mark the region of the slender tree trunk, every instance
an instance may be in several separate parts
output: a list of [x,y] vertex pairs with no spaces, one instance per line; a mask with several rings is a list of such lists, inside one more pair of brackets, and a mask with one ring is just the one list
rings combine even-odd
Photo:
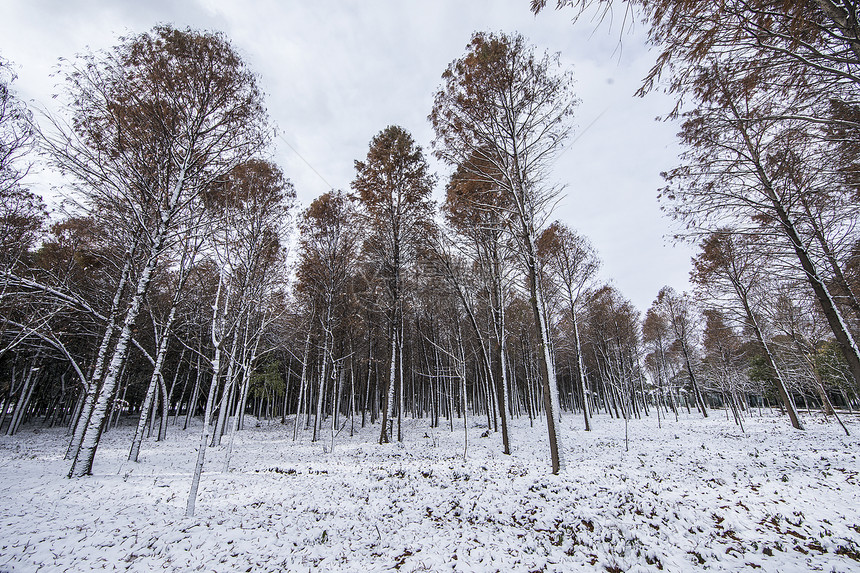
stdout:
[[495,361],[493,365],[493,381],[496,386],[496,396],[498,403],[498,409],[502,430],[503,454],[511,455],[511,447],[508,421],[509,417],[508,405],[509,401],[508,392],[508,383],[506,365],[507,360],[506,351],[507,344],[504,300],[501,285],[495,286],[498,308],[494,311],[496,333],[494,341],[496,347],[494,353]]
[[385,406],[383,410],[382,426],[379,441],[380,444],[389,443],[391,432],[388,425],[392,424],[395,394],[396,372],[396,361],[397,337],[396,328],[392,323],[391,355],[388,385],[386,393]]
[[403,371],[403,353],[405,332],[404,331],[403,316],[401,311],[399,328],[398,343],[398,361],[397,359],[398,373],[399,405],[398,412],[398,442],[403,442],[402,429],[402,421],[405,410],[405,387]]
[[707,418],[708,414],[703,397],[693,371],[686,342],[683,338],[681,341],[682,352],[684,356],[684,365],[690,377],[694,396],[697,404],[704,417]]
[[457,370],[460,387],[460,399],[463,419],[464,439],[463,459],[466,461],[468,448],[468,422],[466,396],[466,379],[465,352],[461,335],[459,321],[457,325],[458,333],[458,337],[459,357],[457,361]]
[[[218,333],[217,329],[219,322],[219,306],[224,278],[222,271],[216,294],[211,325],[211,336],[214,349],[214,355],[211,363],[213,371],[205,409],[197,458],[186,508],[186,517],[193,517],[199,485],[205,461],[205,456],[208,444],[215,398],[219,385],[220,368],[224,333]],[[227,316],[230,300],[230,290],[228,286],[222,316]]]
[[[185,400],[186,394],[188,387],[188,383],[190,379],[191,373],[190,362],[189,367],[185,372],[184,379],[180,396],[176,403],[176,406],[174,410],[173,423],[172,423],[175,427],[178,422],[178,418],[181,412],[182,406]],[[181,365],[181,359],[180,362]]]
[[299,394],[293,430],[293,441],[297,440],[297,435],[302,404],[303,399],[308,400],[305,396],[307,383],[307,365],[309,358],[310,344],[311,338],[310,329],[308,329],[302,363]]
[[319,379],[316,414],[314,422],[312,442],[318,441],[322,422],[323,410],[324,393],[329,373],[330,352],[329,341],[330,325],[331,327],[330,314],[331,310],[330,305],[326,312],[326,319],[323,326],[323,333],[324,339],[322,356],[321,373]]
[[559,446],[557,426],[559,405],[557,385],[553,360],[550,351],[549,331],[545,319],[543,301],[535,259],[530,255],[529,260],[529,278],[531,293],[531,304],[534,317],[538,342],[538,356],[542,382],[549,440],[552,469],[552,474],[558,474],[563,464],[562,454]]
[[585,427],[585,431],[592,431],[591,419],[592,415],[589,401],[588,390],[584,370],[584,363],[582,357],[582,353],[577,314],[573,304],[572,303],[571,309],[574,333],[576,358],[577,358],[577,363],[578,381],[580,386],[583,402],[583,411]]
[[[361,414],[361,426],[362,428],[366,427],[366,416],[367,412],[370,407],[371,391],[371,376],[373,360],[372,349],[372,336],[369,327],[368,329],[368,344],[367,367],[367,372],[363,407]],[[368,319],[368,327],[371,323]]]
[[286,419],[288,402],[288,398],[290,394],[291,379],[292,369],[292,355],[289,359],[286,371],[285,387],[284,396],[281,413],[281,424],[284,425],[286,424]]
[[[187,429],[191,418],[192,418],[197,408],[197,403],[199,395],[200,383],[202,375],[201,360],[201,354],[198,352],[197,365],[197,370],[195,382],[191,397],[189,401],[183,426],[183,430]],[[199,349],[202,354],[202,347]]]
[[141,409],[141,413],[131,447],[128,460],[134,462],[138,461],[140,449],[143,438],[144,430],[147,418],[153,403],[153,398],[157,390],[158,382],[164,362],[166,358],[170,333],[169,328],[175,317],[177,307],[175,303],[171,310],[167,321],[167,325],[163,328],[159,341],[156,358],[156,362],[154,368]]
[[229,352],[227,370],[225,378],[225,386],[221,396],[218,415],[214,431],[211,438],[210,447],[220,446],[226,423],[227,414],[231,406],[234,395],[235,385],[235,367],[238,349],[238,338],[241,325],[241,318],[233,332],[232,340],[229,348]]
[[157,379],[158,375],[157,371],[152,374],[143,402],[141,406],[140,415],[130,450],[128,460],[134,462],[138,462],[140,448],[146,428],[146,424],[149,419],[157,387]]
[[34,358],[28,371],[24,381],[21,386],[21,390],[11,419],[6,431],[6,435],[11,436],[16,433],[21,421],[25,407],[29,401],[36,383],[34,375],[38,370],[37,363],[37,358]]
[[184,357],[184,347],[180,357],[180,358],[169,389],[168,390],[163,375],[160,374],[162,390],[167,392],[163,395],[164,405],[159,432],[158,441],[166,440],[166,433],[170,406],[171,408],[175,388],[178,380],[182,358]]
[[147,415],[148,424],[147,433],[147,437],[150,438],[152,436],[159,403],[159,394],[156,387],[153,396],[153,401],[152,406]]
[[742,301],[757,339],[765,352],[767,359],[777,378],[776,382],[777,388],[793,427],[799,430],[803,430],[804,428],[800,421],[796,407],[786,384],[768,344],[766,343],[762,332],[746,301]]
[[[242,369],[242,385],[240,395],[232,421],[228,443],[227,450],[225,457],[223,473],[228,473],[234,445],[235,436],[239,429],[240,429],[249,389],[251,376],[250,367],[254,362],[256,358],[257,345],[252,351],[250,359],[246,361]],[[260,342],[258,337],[257,342]]]
[[337,367],[337,374],[333,373],[335,381],[335,388],[333,393],[332,416],[330,431],[331,431],[329,452],[333,454],[335,438],[337,427],[337,421],[340,415],[339,406],[341,399],[343,386],[346,370],[341,360],[341,364]]
[[201,438],[198,449],[198,454],[192,479],[192,483],[187,502],[186,511],[186,517],[193,517],[195,509],[196,499],[205,459],[205,455],[209,440],[209,435],[211,431],[211,422],[213,409],[215,398],[219,384],[219,375],[221,356],[221,347],[219,343],[216,347],[212,363],[213,370],[213,374],[209,390],[204,414],[203,425],[201,433]]

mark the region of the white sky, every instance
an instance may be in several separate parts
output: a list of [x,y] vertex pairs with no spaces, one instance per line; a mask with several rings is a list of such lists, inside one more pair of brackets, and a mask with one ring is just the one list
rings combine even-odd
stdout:
[[[676,126],[654,120],[671,109],[671,101],[659,93],[640,99],[632,96],[656,56],[645,47],[642,25],[622,36],[618,19],[613,26],[584,21],[572,26],[569,13],[549,10],[535,17],[529,12],[529,0],[136,0],[0,0],[0,55],[13,62],[19,77],[13,86],[32,107],[53,109],[58,77],[52,77],[59,57],[70,58],[88,48],[98,50],[116,45],[119,34],[144,32],[157,23],[224,31],[260,78],[271,117],[286,140],[335,188],[347,189],[354,176],[353,161],[365,157],[370,139],[387,125],[398,124],[410,131],[429,156],[433,134],[427,118],[441,74],[449,62],[462,55],[473,30],[520,32],[541,50],[561,53],[563,64],[572,66],[581,102],[576,115],[573,141],[559,158],[553,177],[567,188],[554,216],[589,237],[603,260],[601,274],[644,312],[664,284],[685,291],[692,252],[688,246],[671,244],[671,222],[661,214],[656,196],[662,181],[659,174],[677,163]],[[302,207],[330,188],[286,145],[279,140],[274,158],[295,185]],[[49,195],[44,176],[34,179],[34,191]],[[440,174],[439,189],[444,187],[445,167],[431,161]]]

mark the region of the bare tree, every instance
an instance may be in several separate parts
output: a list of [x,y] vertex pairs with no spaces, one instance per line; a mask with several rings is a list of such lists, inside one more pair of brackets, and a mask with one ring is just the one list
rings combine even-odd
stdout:
[[763,271],[762,257],[759,246],[749,245],[750,241],[737,236],[724,229],[709,236],[702,243],[701,253],[694,259],[694,267],[693,280],[704,290],[710,293],[709,298],[724,301],[726,295],[733,295],[735,305],[729,306],[738,310],[741,317],[747,325],[751,327],[773,371],[778,391],[793,426],[797,429],[803,429],[802,425],[788,387],[765,335],[761,321],[761,315],[756,307],[761,303],[765,295],[760,289]]
[[[465,307],[475,334],[481,339],[479,348],[488,375],[492,378],[496,391],[498,411],[500,415],[504,453],[511,454],[508,420],[509,385],[508,374],[506,308],[509,301],[508,292],[511,288],[513,248],[506,221],[508,210],[502,207],[506,196],[489,182],[477,180],[471,173],[475,168],[460,165],[447,185],[445,202],[443,208],[447,221],[461,240],[446,236],[439,239],[455,246],[472,262],[480,278],[475,288],[485,291],[492,316],[492,336],[486,336],[478,326],[477,311],[470,302],[477,297],[468,297],[465,281],[457,277],[451,255],[443,257],[443,273],[454,285]],[[483,169],[492,169],[488,164]]]
[[553,280],[558,282],[570,311],[573,330],[574,348],[577,364],[578,385],[583,396],[583,412],[586,432],[591,430],[591,407],[589,401],[589,393],[584,368],[579,330],[578,308],[582,303],[581,296],[587,283],[593,279],[600,265],[597,255],[587,238],[583,237],[556,220],[543,233],[537,243],[538,253]]
[[123,297],[123,289],[117,288],[117,298],[126,300],[117,317],[117,337],[108,339],[103,378],[95,383],[99,393],[87,421],[81,445],[69,475],[75,477],[89,474],[118,378],[127,357],[129,340],[161,254],[180,237],[190,211],[202,207],[201,194],[218,178],[262,148],[267,143],[266,117],[255,78],[222,35],[160,26],[149,32],[125,39],[111,51],[85,55],[71,63],[66,73],[73,119],[69,126],[53,119],[54,131],[43,135],[55,165],[73,178],[82,209],[112,214],[126,229],[127,250],[146,254],[127,298]]
[[453,165],[470,166],[470,175],[475,179],[489,184],[503,192],[510,211],[509,228],[517,243],[535,323],[551,454],[552,471],[557,474],[561,465],[556,426],[559,413],[558,391],[536,251],[536,242],[559,190],[548,183],[549,168],[571,129],[569,121],[577,101],[572,92],[570,73],[557,73],[558,58],[549,55],[537,56],[523,37],[476,33],[467,47],[466,55],[450,64],[443,75],[443,85],[436,93],[430,119],[436,134],[434,149],[438,157]]
[[[761,237],[770,237],[770,250],[786,261],[793,261],[795,273],[804,278],[817,299],[855,378],[855,383],[860,384],[860,350],[837,304],[815,247],[821,243],[822,236],[809,228],[814,221],[807,209],[811,202],[827,203],[821,190],[829,185],[817,175],[831,171],[821,171],[815,157],[824,151],[821,146],[807,137],[803,123],[779,117],[792,105],[790,95],[779,99],[754,83],[744,70],[714,64],[696,69],[690,81],[700,95],[700,107],[688,115],[680,135],[689,150],[683,156],[685,164],[666,175],[670,184],[664,192],[675,216],[686,223],[689,233],[702,233],[724,226]],[[840,193],[851,193],[846,187]]]
[[304,213],[300,223],[301,231],[297,289],[311,298],[316,309],[322,336],[322,370],[319,376],[319,386],[317,410],[312,441],[317,441],[322,417],[323,387],[327,381],[333,353],[335,323],[346,302],[346,283],[352,276],[357,259],[358,242],[360,237],[356,223],[356,215],[345,193],[332,191],[316,198]]
[[660,309],[664,314],[683,356],[683,364],[690,379],[691,387],[697,407],[706,419],[708,414],[702,390],[696,377],[693,362],[694,344],[693,340],[696,323],[693,305],[686,293],[678,294],[672,288],[667,286],[660,290],[655,301],[655,307]]
[[[853,234],[857,214],[854,196],[859,148],[856,142],[860,117],[856,103],[860,94],[860,28],[855,1],[812,0],[786,3],[775,0],[733,0],[725,2],[671,2],[664,0],[559,0],[555,5],[582,10],[595,7],[605,15],[622,4],[628,17],[635,6],[649,25],[649,38],[662,51],[639,93],[654,89],[659,77],[679,101],[671,116],[690,106],[680,139],[689,147],[684,166],[668,174],[673,185],[665,195],[688,228],[708,232],[725,225],[736,227],[740,220],[763,224],[763,233],[776,232],[782,236],[784,248],[795,257],[799,272],[807,279],[844,354],[856,383],[860,386],[860,350],[837,304],[842,297],[856,315],[860,306],[844,275],[834,238]],[[532,0],[533,11],[544,9],[547,0]]]
[[352,186],[361,205],[370,229],[370,236],[365,244],[365,251],[380,269],[389,301],[388,315],[391,356],[386,401],[379,443],[390,442],[391,436],[389,425],[393,424],[395,392],[400,388],[401,408],[397,411],[401,417],[403,404],[404,290],[404,275],[407,267],[415,257],[416,247],[431,229],[431,208],[430,195],[434,181],[422,151],[407,131],[397,126],[389,126],[373,138],[365,161],[355,161],[356,176]]

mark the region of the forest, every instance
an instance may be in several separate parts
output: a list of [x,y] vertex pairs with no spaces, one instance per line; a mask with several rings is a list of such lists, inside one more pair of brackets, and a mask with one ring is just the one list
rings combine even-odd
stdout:
[[[647,309],[637,309],[614,284],[599,280],[600,256],[587,237],[553,215],[563,191],[551,176],[554,163],[572,136],[577,101],[573,73],[518,33],[475,32],[460,56],[443,69],[427,115],[435,137],[425,150],[403,126],[379,126],[347,189],[333,189],[299,209],[290,176],[269,158],[274,132],[258,77],[223,33],[162,24],[61,62],[63,116],[35,112],[16,96],[12,63],[0,59],[0,459],[30,469],[26,450],[44,457],[46,488],[116,499],[130,476],[153,471],[155,496],[160,469],[182,473],[170,482],[173,522],[187,524],[229,494],[211,490],[214,473],[266,472],[267,479],[308,473],[298,490],[316,492],[315,477],[338,468],[314,459],[370,456],[388,479],[437,480],[471,491],[465,481],[535,474],[555,501],[534,501],[537,513],[576,495],[578,480],[597,499],[606,488],[576,473],[591,447],[630,455],[597,471],[616,484],[615,465],[645,460],[671,477],[666,456],[707,465],[707,454],[670,443],[678,439],[730,455],[720,489],[735,464],[749,464],[756,435],[791,486],[815,487],[829,479],[813,454],[826,449],[841,459],[840,494],[849,508],[858,500],[856,446],[860,400],[860,262],[858,163],[860,159],[860,25],[854,0],[675,2],[664,0],[531,0],[537,18],[573,18],[585,13],[644,24],[658,55],[638,95],[664,90],[678,102],[665,116],[679,122],[682,154],[657,195],[674,239],[696,245],[689,293],[664,286]],[[850,512],[839,516],[806,507],[809,542],[781,562],[772,550],[789,552],[805,515],[763,513],[759,525],[775,536],[770,545],[721,519],[710,530],[736,552],[654,549],[695,539],[700,519],[674,515],[686,530],[641,549],[596,506],[571,526],[511,517],[510,531],[545,531],[539,544],[568,550],[542,562],[490,554],[460,561],[461,570],[565,570],[565,561],[608,571],[750,566],[781,567],[846,571],[860,562],[860,533]],[[331,552],[282,563],[280,569],[350,570],[386,557],[379,570],[451,570],[450,559],[419,561],[412,546],[330,563]],[[58,216],[26,184],[36,161],[62,176],[64,202]],[[409,456],[422,447],[445,460],[442,469],[426,470]],[[16,559],[17,566],[93,567],[97,562]],[[261,466],[271,447],[306,464]],[[787,470],[780,447],[814,461]],[[313,536],[324,547],[336,527],[330,525]],[[275,567],[238,559],[223,567]],[[502,514],[506,491],[489,487]],[[722,490],[732,506],[754,503]],[[237,481],[231,503],[247,507]],[[447,174],[432,172],[430,156],[447,166]],[[386,503],[410,505],[392,489]],[[87,482],[115,493],[93,494]]]

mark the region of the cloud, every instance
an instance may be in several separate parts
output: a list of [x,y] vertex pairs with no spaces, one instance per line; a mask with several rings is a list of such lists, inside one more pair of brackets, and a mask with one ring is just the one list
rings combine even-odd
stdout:
[[632,95],[654,61],[640,30],[622,35],[619,14],[611,27],[584,20],[573,26],[565,12],[547,11],[534,18],[527,0],[400,2],[384,0],[319,0],[312,2],[201,0],[195,2],[79,0],[65,1],[32,0],[6,5],[0,27],[4,56],[19,65],[17,86],[23,97],[49,109],[57,103],[51,99],[56,79],[49,76],[59,56],[69,58],[86,49],[110,48],[123,33],[146,31],[158,23],[222,30],[260,77],[270,113],[284,137],[329,183],[323,182],[289,146],[279,142],[274,157],[294,183],[304,206],[331,185],[346,189],[354,176],[353,161],[365,157],[370,139],[388,124],[399,124],[412,132],[417,142],[428,152],[433,133],[426,119],[442,72],[450,61],[462,55],[473,30],[520,32],[541,50],[560,52],[564,63],[573,67],[581,100],[576,119],[578,139],[559,160],[553,177],[567,187],[567,194],[554,216],[589,235],[604,261],[604,276],[614,278],[621,291],[643,309],[666,282],[684,290],[690,249],[666,247],[664,237],[670,223],[661,216],[655,197],[661,183],[658,172],[671,168],[677,160],[673,126],[652,120],[670,108],[672,102],[658,93],[641,100]]

